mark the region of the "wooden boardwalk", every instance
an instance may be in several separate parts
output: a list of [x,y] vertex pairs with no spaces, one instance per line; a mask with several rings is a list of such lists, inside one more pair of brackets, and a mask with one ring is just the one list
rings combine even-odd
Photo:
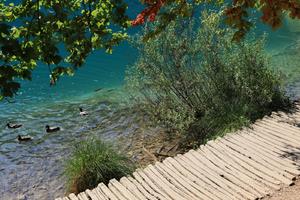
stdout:
[[297,123],[300,122],[300,110],[292,115],[287,115],[283,113],[275,113],[270,116],[258,121],[250,128],[244,129],[235,133],[228,134],[226,137],[217,139],[202,146],[197,150],[192,150],[182,155],[178,155],[173,158],[167,158],[162,163],[158,162],[154,165],[150,165],[144,169],[137,169],[132,176],[124,177],[119,181],[112,179],[107,186],[101,183],[95,188],[91,190],[87,190],[77,195],[71,194],[67,197],[56,199],[60,200],[170,200],[174,199],[183,200],[194,200],[198,199],[209,200],[234,200],[259,199],[268,195],[286,186],[292,185],[295,179],[299,177],[300,173],[299,163],[293,157],[300,154],[300,128],[297,127]]

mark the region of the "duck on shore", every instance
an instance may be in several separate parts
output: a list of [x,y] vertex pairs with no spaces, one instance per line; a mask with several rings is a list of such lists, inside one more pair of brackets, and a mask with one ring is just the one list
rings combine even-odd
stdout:
[[51,127],[48,125],[46,125],[45,128],[46,128],[46,132],[49,133],[56,132],[60,130],[60,127]]
[[88,112],[84,111],[83,108],[80,107],[79,109],[80,111],[80,115],[83,116],[89,115],[88,114]]
[[15,124],[10,122],[6,124],[7,127],[11,129],[16,129],[22,127],[22,124]]
[[17,139],[19,142],[24,141],[29,141],[33,139],[31,136],[27,135],[22,135],[24,136],[19,135],[18,134]]

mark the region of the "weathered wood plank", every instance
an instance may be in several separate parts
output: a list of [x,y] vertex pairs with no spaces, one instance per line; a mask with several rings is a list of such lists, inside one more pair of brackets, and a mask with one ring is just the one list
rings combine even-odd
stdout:
[[206,167],[196,163],[189,159],[186,155],[179,155],[178,157],[181,161],[181,163],[186,163],[184,164],[189,165],[190,168],[194,168],[197,171],[204,174],[201,174],[205,176],[214,182],[220,187],[224,190],[229,193],[237,199],[243,199],[243,196],[240,194],[238,192],[228,185],[228,181],[224,179],[222,179],[220,175],[210,170]]
[[75,194],[71,193],[72,194],[68,194],[70,195],[68,196],[70,200],[79,200]]
[[165,192],[161,190],[146,176],[142,173],[141,174],[141,170],[137,169],[136,172],[133,173],[134,177],[146,188],[148,189],[146,190],[153,192],[150,194],[152,194],[159,198],[164,199],[171,199]]
[[268,119],[258,122],[260,123],[257,124],[261,124],[264,127],[269,129],[270,130],[274,131],[273,134],[275,134],[284,139],[286,139],[290,141],[291,142],[298,142],[295,144],[299,144],[300,142],[300,132],[299,128],[294,127],[286,123],[275,122],[273,121],[267,122]]
[[199,191],[208,196],[211,196],[212,193],[216,194],[217,197],[221,197],[221,199],[231,199],[232,194],[224,192],[222,192],[215,183],[201,174],[200,174],[195,170],[191,168],[189,170],[176,161],[176,156],[175,159],[168,158],[163,161],[164,164],[170,167],[171,167],[176,171],[194,183],[196,188]]
[[[272,184],[267,184],[270,186],[274,188],[279,190],[280,188],[280,181],[277,180],[267,174],[265,174],[258,166],[258,169],[249,164],[247,159],[241,156],[230,148],[223,144],[219,142],[215,142],[215,144],[221,151],[225,151],[230,157],[234,159],[244,168],[250,171],[258,176],[263,179],[267,181]],[[212,143],[209,144],[212,145]]]
[[186,157],[196,164],[197,166],[202,165],[207,171],[209,170],[215,172],[209,174],[213,175],[216,179],[217,180],[221,181],[219,182],[226,185],[234,191],[241,195],[244,199],[255,199],[255,196],[250,193],[244,189],[235,184],[232,180],[233,177],[223,171],[219,170],[218,168],[213,166],[208,160],[203,160],[203,158],[202,156],[198,156],[198,157],[193,156],[192,151],[190,151],[184,155]]
[[282,158],[283,151],[282,151],[274,146],[270,143],[266,142],[267,141],[262,140],[253,134],[244,133],[242,134],[238,134],[236,137],[239,141],[240,139],[246,142],[243,143],[251,144],[252,148],[253,146],[257,147],[254,149],[260,153],[262,153],[267,156],[273,156],[273,158],[276,158],[276,161],[281,163],[281,164],[285,166],[290,167],[293,169],[297,169],[296,165],[295,167],[295,162],[283,157]]
[[[243,137],[239,136],[242,134],[238,134],[240,135],[237,135],[231,140],[235,142],[235,144],[238,144],[244,147],[249,151],[250,151],[254,154],[259,156],[267,162],[271,163],[274,167],[278,167],[291,174],[292,175],[288,177],[294,180],[295,176],[296,175],[300,175],[300,171],[296,169],[295,165],[291,164],[293,163],[288,163],[281,158],[280,158],[278,154],[273,153],[272,151],[270,152],[268,151],[269,149],[261,147],[258,141],[255,142],[257,143],[253,143],[252,140],[248,139],[247,140]],[[253,148],[255,145],[255,151]]]
[[111,192],[104,183],[100,183],[98,186],[98,187],[109,199],[114,200],[118,200],[118,199],[114,193],[112,193],[112,190]]
[[[159,192],[158,192],[149,185],[144,180],[137,172],[134,172],[133,175],[135,179],[136,180],[142,185],[145,190],[154,196],[159,199],[170,199],[169,197],[165,196]],[[133,180],[129,179],[130,180],[135,184],[136,184],[134,180],[133,178]]]
[[[199,186],[200,191],[197,190],[194,185],[196,184],[194,183],[187,178],[181,175],[181,174],[174,170],[166,164],[164,164],[157,162],[155,165],[161,172],[173,181],[179,186],[177,187],[182,187],[187,192],[189,192],[195,196],[196,198],[212,200],[219,200],[219,198],[217,197],[209,197],[213,195],[210,195],[212,194],[207,192],[208,195],[204,195],[206,194],[200,192],[201,190]],[[205,193],[205,189],[203,187],[202,189]]]
[[273,182],[278,184],[282,183],[279,181],[287,181],[284,178],[273,171],[269,169],[260,163],[255,162],[251,157],[247,157],[247,156],[241,154],[232,148],[226,145],[226,144],[225,140],[218,140],[219,143],[222,144],[228,148],[233,154],[237,156],[241,159],[245,161],[249,166],[251,166],[256,169],[262,172],[270,177],[275,181]]
[[135,196],[121,184],[115,179],[111,179],[113,180],[110,180],[110,182],[114,187],[118,189],[119,192],[123,194],[123,197],[124,195],[127,199],[132,200],[137,200],[139,199]]
[[104,194],[102,190],[101,190],[99,186],[94,189],[98,195],[99,196],[103,199],[106,200],[110,200],[110,198],[106,195]]
[[201,149],[206,152],[209,156],[209,157],[213,159],[215,163],[222,167],[223,170],[229,171],[234,174],[241,179],[246,182],[257,191],[258,191],[260,195],[258,195],[259,197],[263,195],[267,195],[270,193],[269,188],[267,188],[260,182],[255,179],[252,174],[248,173],[245,173],[246,170],[245,170],[228,157],[217,155],[219,153],[214,150],[214,149],[207,145],[206,148]]
[[81,200],[89,200],[89,199],[85,192],[80,192],[82,193],[79,193],[77,197]]
[[253,179],[258,183],[259,183],[263,184],[263,188],[264,188],[268,191],[272,190],[276,189],[275,190],[279,189],[279,186],[270,181],[263,178],[259,172],[257,172],[257,170],[248,166],[245,162],[239,159],[235,156],[224,151],[220,146],[213,142],[208,142],[207,146],[213,153],[225,162],[227,161],[231,167],[232,167],[238,171],[239,171],[252,179]]
[[287,173],[282,169],[277,167],[270,164],[268,159],[263,159],[261,155],[257,154],[254,152],[248,149],[245,149],[245,146],[242,147],[234,143],[234,139],[233,141],[232,138],[225,137],[222,141],[225,144],[232,147],[233,148],[238,152],[243,155],[258,163],[262,167],[265,172],[267,172],[277,179],[281,181],[285,184],[290,185],[293,183],[293,178],[295,178],[294,176]]
[[155,173],[151,170],[150,169],[151,164],[150,166],[149,166],[142,171],[154,182],[152,183],[154,183],[167,193],[171,198],[176,199],[187,199],[185,200],[189,199],[180,194],[180,191],[179,191],[173,186],[166,181],[160,176],[156,173]]
[[263,121],[262,121],[257,123],[253,126],[257,126],[264,129],[265,130],[267,130],[272,133],[272,135],[276,136],[288,141],[290,143],[296,145],[296,147],[298,147],[300,142],[300,139],[296,136],[294,135],[295,131],[296,130],[289,130],[288,126],[286,126],[284,127],[285,124],[282,124],[281,127],[278,123],[273,125],[272,126],[270,122],[267,126],[266,123]]
[[84,192],[93,200],[103,200],[99,198],[98,195],[97,195],[93,192],[90,190],[88,189]]
[[245,188],[248,191],[260,198],[264,196],[266,194],[265,190],[264,192],[261,192],[262,190],[256,183],[255,181],[249,178],[237,170],[233,170],[233,168],[220,160],[211,153],[208,151],[208,147],[204,146],[206,147],[201,148],[196,152],[194,153],[199,153],[202,151],[205,156],[206,154],[206,158],[210,160],[214,165],[219,167],[220,169],[221,170],[234,177],[234,179],[237,179],[237,183],[241,185],[240,186]]
[[138,199],[143,200],[147,200],[147,196],[151,198],[149,194],[149,193],[144,194],[140,192],[138,188],[125,177],[122,177],[120,180],[120,182],[127,190],[132,192]]

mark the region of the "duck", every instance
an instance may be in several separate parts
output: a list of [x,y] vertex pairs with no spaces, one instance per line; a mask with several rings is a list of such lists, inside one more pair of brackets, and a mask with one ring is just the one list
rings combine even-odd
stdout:
[[79,110],[80,110],[80,114],[81,116],[85,116],[88,115],[88,112],[82,110],[84,109],[80,107]]
[[22,135],[24,136],[19,135],[18,134],[17,139],[19,142],[24,141],[29,141],[33,139],[34,138],[28,135]]
[[11,129],[16,129],[22,127],[22,124],[14,124],[10,122],[6,124],[7,127]]
[[60,127],[51,127],[48,125],[45,126],[46,130],[47,133],[56,132],[60,130]]

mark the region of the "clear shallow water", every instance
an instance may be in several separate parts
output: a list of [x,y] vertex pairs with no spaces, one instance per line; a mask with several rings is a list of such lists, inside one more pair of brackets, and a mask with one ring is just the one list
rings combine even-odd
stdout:
[[[0,200],[5,200],[21,198],[34,199],[53,199],[64,194],[65,190],[65,180],[62,174],[63,165],[71,150],[77,142],[87,137],[95,136],[116,143],[119,139],[135,132],[139,127],[136,114],[126,109],[126,94],[118,90],[103,89],[97,92],[93,91],[100,88],[114,88],[122,85],[126,66],[133,63],[137,52],[126,44],[116,49],[113,55],[106,55],[102,52],[95,52],[89,58],[85,66],[73,77],[66,77],[60,80],[56,87],[50,88],[48,69],[44,66],[40,66],[33,76],[33,81],[24,83],[20,92],[13,103],[0,102]],[[292,83],[289,87],[289,92],[300,97],[300,63],[294,53],[300,51],[294,44],[299,38],[299,32],[290,29],[286,26],[277,32],[270,34],[267,47],[268,52],[273,55],[273,62],[274,66],[292,75]],[[34,138],[33,142],[19,143],[15,139],[18,134],[31,134]],[[46,134],[44,128],[45,124],[61,126],[63,130],[57,133]],[[22,128],[16,130],[6,129],[5,124],[9,121],[15,121],[23,124]],[[87,117],[79,116],[78,107],[82,107],[91,114]],[[257,33],[270,30],[261,28]]]

